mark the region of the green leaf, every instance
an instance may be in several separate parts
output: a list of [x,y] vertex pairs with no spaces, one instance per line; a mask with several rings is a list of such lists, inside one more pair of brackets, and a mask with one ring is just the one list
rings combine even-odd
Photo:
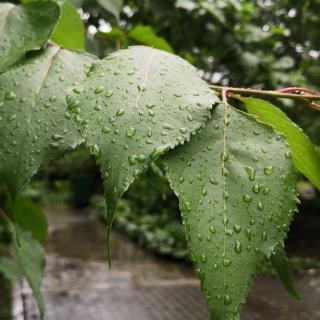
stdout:
[[23,58],[26,52],[38,49],[44,45],[49,38],[59,18],[60,14],[59,7],[54,3],[49,1],[47,2],[36,2],[24,5],[15,6],[8,3],[0,3],[0,53],[1,57],[0,64],[0,72],[4,72],[3,71]]
[[0,175],[7,185],[13,197],[17,194],[36,172],[42,166],[46,165],[52,160],[60,157],[67,151],[77,146],[83,140],[66,112],[66,105],[64,91],[76,82],[81,82],[85,75],[85,66],[93,61],[92,57],[86,54],[75,53],[55,47],[50,47],[44,51],[35,54],[23,63],[0,75],[0,130],[1,134],[0,139]]
[[[243,98],[243,101],[248,112],[257,116],[260,121],[272,125],[276,131],[284,134],[290,147],[294,164],[297,169],[305,176],[320,190],[320,157],[307,135],[297,125],[291,121],[285,113],[275,106],[264,100],[252,98]],[[290,156],[290,152],[288,152],[288,156]]]
[[41,318],[44,319],[44,304],[42,296],[40,291],[43,275],[45,264],[45,253],[40,243],[33,239],[30,233],[25,231],[21,230],[17,233],[16,227],[10,221],[9,228],[12,234],[14,252],[15,250],[16,260],[22,274],[28,282],[32,290],[33,294],[38,306]]
[[290,265],[287,257],[286,254],[282,248],[279,248],[275,253],[271,255],[271,261],[274,268],[277,272],[283,284],[287,290],[290,295],[295,299],[299,301],[301,300],[301,298],[295,289],[293,284],[292,273]]
[[124,5],[123,0],[97,0],[98,3],[106,10],[112,14],[117,18],[119,19],[119,16],[123,6]]
[[67,49],[77,49],[82,50],[84,49],[85,41],[84,37],[85,33],[84,25],[76,8],[69,0],[64,0],[61,6],[61,17],[58,24],[55,29],[50,39],[57,44]]
[[163,38],[157,36],[152,27],[148,26],[141,25],[137,25],[129,32],[128,37],[140,43],[151,47],[173,53],[173,50],[169,43]]
[[146,47],[133,47],[126,50],[121,50],[94,64],[89,75],[79,88],[74,88],[74,93],[69,98],[69,108],[75,115],[75,119],[91,151],[98,159],[104,181],[108,211],[108,230],[110,231],[113,220],[114,209],[118,200],[139,174],[146,170],[151,159],[155,159],[161,154],[190,138],[190,134],[195,132],[210,114],[211,106],[219,100],[205,82],[198,77],[197,70],[179,57],[161,51]]
[[43,213],[40,207],[35,203],[31,200],[23,196],[19,195],[16,200],[15,205],[15,217],[17,222],[20,227],[27,231],[31,231],[32,235],[35,240],[42,241],[46,239],[48,228],[48,224],[46,216]]
[[253,117],[230,107],[220,105],[213,111],[212,118],[205,127],[188,143],[175,149],[164,156],[164,163],[170,183],[179,200],[192,258],[196,266],[196,270],[201,282],[203,291],[208,300],[210,311],[214,320],[238,319],[241,304],[243,304],[257,272],[264,261],[265,257],[269,257],[275,248],[283,243],[296,207],[296,177],[292,163],[285,155],[288,150],[284,137],[274,132],[272,128],[256,121]]
[[0,256],[0,273],[2,273],[5,277],[7,279],[10,281],[17,281],[21,280],[22,276],[20,269],[17,263],[13,260],[6,257],[4,257]]

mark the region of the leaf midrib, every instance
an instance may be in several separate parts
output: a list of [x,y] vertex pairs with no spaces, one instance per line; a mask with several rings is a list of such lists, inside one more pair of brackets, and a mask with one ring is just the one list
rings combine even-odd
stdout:
[[[224,115],[223,122],[224,120],[223,141],[223,150],[221,155],[220,156],[221,166],[221,170],[223,186],[222,194],[223,202],[223,213],[224,211],[223,218],[224,229],[223,250],[223,259],[225,259],[226,247],[226,242],[227,230],[226,226],[227,212],[226,200],[225,197],[226,187],[225,174],[224,176],[225,170],[225,162],[222,157],[227,151],[227,118],[226,113],[227,115],[228,104],[224,103]],[[226,287],[225,282],[225,268],[223,268],[223,277],[224,295],[223,299],[225,299],[226,290],[225,287]],[[224,261],[222,261],[223,265]],[[224,304],[224,308],[225,310],[225,306]]]

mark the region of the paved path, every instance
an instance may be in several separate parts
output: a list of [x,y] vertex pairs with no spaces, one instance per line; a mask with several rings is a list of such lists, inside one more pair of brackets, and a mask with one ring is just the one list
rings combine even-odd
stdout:
[[[48,258],[43,288],[43,292],[47,309],[47,320],[209,320],[205,301],[200,292],[198,283],[193,274],[191,267],[178,263],[164,261],[147,254],[124,237],[116,233],[113,240],[114,254],[114,265],[112,271],[108,270],[105,261],[105,249],[104,230],[100,223],[83,212],[73,212],[65,207],[56,207],[47,210],[51,226],[49,239],[46,244]],[[320,270],[311,270],[295,275],[297,287],[306,303],[298,303],[290,298],[277,278],[265,275],[259,277],[247,304],[243,310],[241,320],[315,320],[320,319]],[[38,319],[37,313],[30,290],[25,284],[22,291],[25,320]]]

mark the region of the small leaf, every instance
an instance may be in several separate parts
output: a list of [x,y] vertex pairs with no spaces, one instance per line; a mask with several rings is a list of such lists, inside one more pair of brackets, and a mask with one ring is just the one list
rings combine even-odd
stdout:
[[44,45],[49,38],[60,16],[60,11],[58,5],[50,1],[45,2],[36,2],[24,5],[15,6],[8,3],[0,3],[0,53],[1,57],[0,64],[0,72],[4,72],[3,71],[23,58],[26,52],[38,49]]
[[283,249],[281,248],[271,255],[271,261],[274,268],[277,272],[283,284],[287,290],[290,295],[295,299],[299,301],[301,300],[301,298],[295,289],[293,284],[292,273],[290,265],[287,257]]
[[211,106],[219,100],[205,82],[198,77],[196,69],[180,58],[165,52],[145,47],[133,47],[126,50],[121,50],[94,64],[89,75],[79,88],[75,88],[73,93],[69,98],[69,108],[75,115],[76,122],[91,152],[98,160],[104,181],[106,197],[108,208],[108,230],[110,231],[113,220],[114,209],[118,200],[136,178],[147,169],[151,160],[156,158],[168,150],[189,139],[191,134],[197,130],[210,114]]
[[293,161],[297,169],[305,176],[320,190],[320,157],[310,140],[304,132],[296,124],[292,122],[284,112],[270,103],[264,100],[252,98],[243,98],[242,100],[245,104],[245,106],[249,113],[256,115],[259,121],[272,125],[276,131],[284,134],[291,150],[287,155],[289,158],[292,154]]
[[143,44],[151,47],[173,53],[173,50],[169,43],[163,38],[159,37],[152,28],[153,27],[141,25],[137,25],[129,32],[128,36],[132,39],[141,44]]
[[43,213],[40,207],[35,203],[31,200],[23,196],[19,195],[16,200],[15,205],[15,215],[17,223],[20,227],[27,231],[31,231],[32,235],[35,240],[42,241],[46,239],[48,228],[48,224],[46,216]]
[[84,39],[85,31],[83,22],[75,6],[69,1],[65,0],[61,6],[61,17],[58,24],[55,29],[50,39],[57,44],[67,49],[76,49],[83,50],[84,48],[85,41]]
[[17,194],[37,171],[42,166],[46,165],[52,160],[60,157],[67,151],[75,147],[82,142],[81,137],[66,111],[66,105],[64,91],[76,82],[81,81],[85,77],[86,64],[90,64],[93,60],[91,56],[72,52],[55,47],[50,47],[44,51],[33,55],[23,63],[8,70],[0,76],[0,133],[0,175],[7,185],[14,199]]
[[98,3],[106,10],[112,14],[118,19],[123,6],[123,0],[97,0]]
[[210,311],[214,320],[238,319],[241,304],[243,304],[252,285],[257,272],[266,258],[270,256],[274,249],[283,243],[296,207],[296,177],[292,163],[285,155],[288,150],[284,137],[275,133],[271,127],[256,121],[253,117],[229,107],[221,105],[214,109],[211,120],[190,142],[178,147],[163,157],[168,179],[179,200],[192,258],[196,266],[196,270],[201,282],[203,291],[208,300]]
[[7,279],[10,281],[17,281],[21,280],[22,276],[20,269],[17,263],[13,260],[6,257],[0,256],[0,273],[2,273],[6,279]]
[[44,319],[44,304],[40,289],[42,281],[43,276],[43,272],[45,265],[45,254],[43,249],[41,245],[37,241],[33,239],[30,233],[19,229],[19,244],[17,241],[18,236],[17,231],[15,226],[10,221],[9,228],[12,235],[13,245],[16,257],[16,260],[22,274],[28,282],[32,290],[33,294],[38,306],[41,318]]

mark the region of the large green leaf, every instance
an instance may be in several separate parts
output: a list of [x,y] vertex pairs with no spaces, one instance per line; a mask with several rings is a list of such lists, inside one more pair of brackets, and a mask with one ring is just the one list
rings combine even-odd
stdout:
[[20,269],[21,274],[25,277],[29,284],[32,290],[33,294],[38,306],[41,318],[42,320],[44,317],[44,304],[40,289],[42,281],[43,276],[43,272],[45,265],[45,253],[41,245],[37,241],[33,239],[30,233],[22,230],[20,230],[17,235],[17,230],[15,226],[10,222],[9,227],[12,234],[13,245],[17,263]]
[[15,216],[17,224],[22,228],[27,231],[31,231],[33,238],[39,241],[43,241],[46,239],[48,228],[48,223],[46,217],[39,206],[31,200],[21,195],[16,198],[15,207]]
[[320,190],[320,157],[307,135],[294,123],[290,119],[285,113],[278,108],[267,101],[254,98],[243,98],[243,101],[248,112],[257,116],[260,121],[267,123],[273,126],[275,130],[285,135],[291,149],[293,161],[297,169],[304,175]]
[[57,4],[47,1],[49,2],[36,2],[24,5],[15,6],[8,3],[0,3],[0,54],[1,58],[0,63],[0,72],[3,72],[7,68],[23,58],[26,52],[37,49],[43,46],[49,38],[60,16],[60,11]]
[[85,31],[83,22],[80,17],[79,13],[77,11],[75,7],[70,1],[66,0],[61,3],[61,17],[58,24],[53,33],[51,37],[52,41],[67,49],[84,49],[85,40],[84,39]]
[[197,273],[201,281],[203,291],[206,296],[213,319],[218,320],[238,319],[240,307],[244,302],[255,276],[265,257],[269,257],[275,248],[281,245],[286,235],[290,222],[295,211],[296,197],[296,178],[291,161],[287,156],[288,149],[284,137],[274,132],[272,128],[256,121],[253,117],[229,107],[219,106],[213,111],[212,120],[188,143],[175,149],[163,157],[169,181],[179,200],[190,249]]
[[210,114],[211,107],[218,99],[205,82],[198,77],[196,69],[180,58],[165,52],[146,47],[133,47],[126,50],[121,50],[94,64],[89,76],[78,88],[74,88],[74,92],[69,98],[69,109],[74,112],[76,121],[90,150],[98,159],[105,185],[108,210],[108,224],[110,230],[113,219],[113,213],[118,200],[138,175],[147,168],[151,159],[156,158],[167,150],[189,139],[191,133],[195,132]]
[[173,50],[169,43],[164,39],[158,36],[150,26],[138,25],[137,25],[129,32],[128,36],[132,39],[142,44],[158,49],[166,51],[171,53],[174,51]]
[[76,128],[66,113],[66,105],[64,93],[65,89],[84,78],[85,74],[85,65],[93,60],[90,55],[75,53],[55,47],[50,47],[44,51],[35,54],[22,64],[14,67],[0,75],[0,175],[6,183],[14,199],[18,192],[30,179],[40,166],[46,165],[50,160],[60,157],[65,152],[78,145],[82,140]]
[[98,3],[105,9],[112,14],[117,18],[119,18],[120,13],[124,4],[123,1],[124,0],[97,0]]

